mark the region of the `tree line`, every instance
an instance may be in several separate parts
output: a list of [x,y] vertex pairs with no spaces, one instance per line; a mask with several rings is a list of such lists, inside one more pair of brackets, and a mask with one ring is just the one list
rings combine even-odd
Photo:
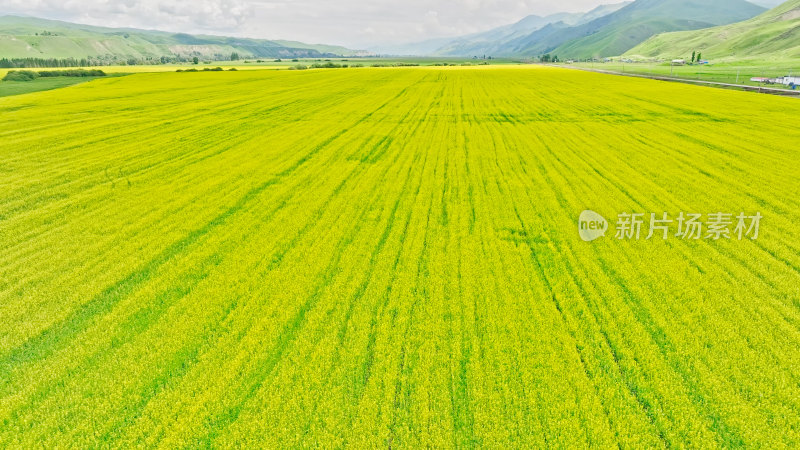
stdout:
[[63,77],[99,77],[106,76],[106,73],[101,70],[95,69],[90,70],[80,69],[67,69],[69,70],[46,71],[38,71],[38,72],[27,70],[13,70],[8,72],[2,81],[32,81],[38,78]]
[[170,64],[192,62],[194,58],[177,56],[162,56],[157,58],[152,57],[144,58],[127,58],[105,57],[93,58],[95,57],[83,58],[0,58],[0,68],[5,69],[50,68],[86,67],[116,65],[147,65]]

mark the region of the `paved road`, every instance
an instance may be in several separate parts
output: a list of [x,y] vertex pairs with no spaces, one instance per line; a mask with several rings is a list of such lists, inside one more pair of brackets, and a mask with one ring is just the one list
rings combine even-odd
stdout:
[[789,90],[737,84],[726,83],[698,80],[685,79],[644,74],[627,73],[598,69],[587,68],[574,66],[554,65],[556,67],[587,71],[615,75],[652,79],[656,80],[674,82],[713,86],[724,88],[739,89],[747,91],[790,97],[800,98],[800,91]]

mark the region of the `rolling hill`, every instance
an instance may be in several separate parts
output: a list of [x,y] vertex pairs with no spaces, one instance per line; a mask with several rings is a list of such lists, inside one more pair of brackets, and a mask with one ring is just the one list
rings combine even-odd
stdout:
[[115,29],[27,17],[3,16],[0,20],[0,58],[94,58],[108,60],[123,60],[130,59],[145,60],[180,57],[197,57],[209,59],[228,59],[233,52],[238,53],[242,57],[261,57],[268,58],[291,57],[350,56],[362,53],[341,47],[324,45],[313,45],[290,41],[279,41],[213,36],[195,36],[186,34],[134,29]]
[[734,24],[695,31],[668,33],[657,35],[629,51],[628,55],[669,58],[687,55],[696,50],[702,52],[707,58],[722,59],[760,58],[777,59],[800,58],[800,0],[791,0],[754,18]]
[[548,48],[535,47],[526,51],[540,54],[543,50],[550,51],[563,57],[582,58],[613,56],[622,54],[654,35],[668,31],[692,30],[733,23],[754,17],[766,9],[743,0],[638,0],[630,5],[614,13],[586,24],[561,31],[555,35],[555,39],[548,42]]
[[575,26],[587,23],[612,13],[630,4],[632,2],[624,2],[611,5],[602,5],[586,13],[559,13],[543,17],[531,15],[514,24],[454,40],[437,50],[438,54],[453,56],[464,56],[488,54],[493,55],[514,54],[508,50],[512,47],[509,44],[549,26],[556,24],[563,24],[563,26]]
[[523,37],[554,24],[565,24],[562,26],[573,26],[586,23],[614,12],[631,3],[628,1],[609,5],[602,5],[586,13],[558,13],[546,16],[530,15],[515,23],[499,27],[486,31],[453,38],[439,38],[408,44],[381,47],[374,50],[385,54],[422,56],[427,55],[452,56],[464,56],[487,55],[506,56],[514,54],[509,49],[509,43]]
[[463,56],[486,55],[512,57],[533,57],[552,52],[564,58],[584,58],[620,55],[655,35],[665,32],[703,29],[720,25],[725,25],[749,19],[767,10],[745,0],[637,0],[632,2],[601,6],[585,14],[574,14],[562,13],[544,17],[530,16],[517,23],[476,34],[448,40],[435,40],[398,48],[403,50],[395,54],[421,54],[451,56]]

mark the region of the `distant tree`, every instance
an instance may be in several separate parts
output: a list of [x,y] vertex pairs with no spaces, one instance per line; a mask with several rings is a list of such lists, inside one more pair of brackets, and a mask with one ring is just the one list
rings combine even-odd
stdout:
[[101,70],[70,69],[68,70],[55,70],[39,71],[37,75],[39,77],[96,77],[105,76],[106,74]]
[[197,57],[193,57],[193,61],[192,59],[193,64],[197,65],[198,63],[199,65],[199,58]]
[[697,62],[700,62],[702,59],[702,53],[698,52],[697,55],[697,59],[696,57]]
[[239,54],[237,52],[233,52],[230,57],[230,60],[233,61],[238,61],[240,58]]
[[39,77],[39,75],[32,71],[9,71],[1,81],[32,81]]
[[694,63],[696,59],[696,51],[693,51],[691,59],[691,62]]

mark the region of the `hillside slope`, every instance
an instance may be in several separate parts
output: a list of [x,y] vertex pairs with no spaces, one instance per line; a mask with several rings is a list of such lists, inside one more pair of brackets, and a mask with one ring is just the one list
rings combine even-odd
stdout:
[[766,10],[744,0],[638,0],[632,4],[614,13],[583,25],[563,30],[550,40],[544,48],[540,46],[522,50],[528,52],[539,53],[544,49],[564,57],[581,58],[612,56],[622,54],[654,35],[668,31],[692,30],[733,23],[751,18]]
[[93,58],[109,60],[137,59],[142,60],[179,57],[198,57],[212,59],[227,59],[234,52],[243,57],[310,57],[339,55],[350,56],[360,53],[342,47],[306,44],[289,41],[278,41],[212,36],[195,36],[186,34],[134,29],[115,29],[26,17],[2,16],[0,20],[0,58]]
[[437,50],[437,54],[452,56],[466,56],[487,54],[492,55],[509,55],[514,53],[512,43],[518,40],[549,26],[556,24],[560,26],[575,26],[593,21],[612,13],[630,4],[631,1],[608,5],[602,5],[586,13],[559,13],[543,17],[531,15],[514,24],[458,39],[453,41]]
[[629,51],[628,55],[668,58],[684,56],[696,50],[701,52],[708,58],[720,59],[733,58],[762,57],[774,59],[800,58],[800,0],[791,0],[754,18],[738,23],[696,31],[668,33],[657,35]]
[[404,55],[471,56],[489,55],[494,56],[514,56],[514,42],[540,30],[556,24],[560,27],[574,26],[586,23],[614,12],[631,3],[628,1],[619,3],[599,6],[587,13],[558,13],[545,16],[530,15],[515,23],[499,27],[486,31],[453,38],[439,38],[413,43],[375,48],[378,52],[386,54]]
[[729,24],[752,18],[767,9],[744,0],[636,0],[638,1],[601,6],[585,14],[558,14],[545,17],[530,16],[515,24],[445,42],[438,42],[438,49],[431,45],[423,46],[427,54],[454,56],[489,55],[499,56],[532,57],[552,52],[564,58],[584,58],[620,55],[655,35],[670,31],[694,30]]

